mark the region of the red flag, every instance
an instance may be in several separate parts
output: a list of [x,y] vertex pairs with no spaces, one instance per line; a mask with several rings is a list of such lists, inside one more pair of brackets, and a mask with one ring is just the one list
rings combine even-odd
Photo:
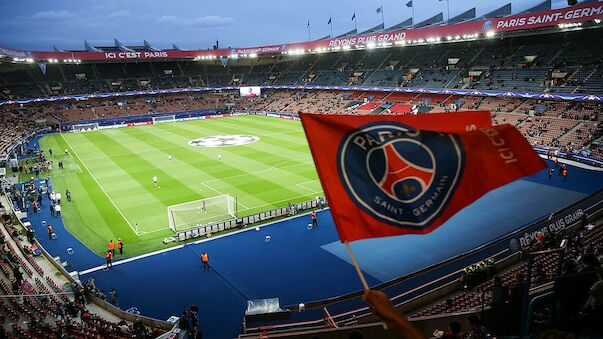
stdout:
[[408,234],[422,234],[431,232],[459,211],[488,192],[524,176],[532,175],[547,166],[542,159],[537,156],[527,141],[513,126],[505,125],[491,127],[489,111],[397,116],[388,115],[376,116],[355,116],[300,114],[314,160],[342,242],[367,238]]

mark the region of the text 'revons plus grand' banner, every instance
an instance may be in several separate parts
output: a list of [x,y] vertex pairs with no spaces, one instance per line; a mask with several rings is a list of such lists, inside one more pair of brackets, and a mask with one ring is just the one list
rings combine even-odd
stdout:
[[326,195],[342,242],[367,238],[409,234],[421,234],[430,232],[442,224],[456,213],[488,192],[524,176],[533,175],[547,166],[516,128],[510,125],[492,126],[489,112],[458,112],[422,115],[398,116],[392,115],[370,116],[300,114],[322,185]]

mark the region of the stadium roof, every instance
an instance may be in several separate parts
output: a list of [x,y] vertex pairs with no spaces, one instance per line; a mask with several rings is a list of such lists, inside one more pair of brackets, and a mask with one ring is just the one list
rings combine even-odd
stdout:
[[115,45],[115,47],[119,50],[125,52],[132,52],[135,51],[131,48],[127,47],[120,42],[117,38],[114,39]]
[[359,33],[360,35],[365,34],[367,34],[377,32],[384,30],[384,24],[382,23]]
[[440,23],[444,21],[443,18],[443,13],[441,12],[434,16],[422,22],[417,23],[415,26],[415,28],[419,28],[435,24],[436,23]]
[[344,37],[352,35],[356,35],[357,34],[357,30],[356,28],[352,30],[338,36],[335,37],[339,38]]
[[413,19],[411,18],[409,18],[395,25],[388,28],[388,30],[396,30],[400,29],[411,28],[413,24]]
[[509,3],[497,9],[482,16],[484,18],[493,18],[511,15],[511,3]]
[[95,47],[94,47],[87,42],[89,41],[84,41],[85,50],[89,52],[102,52],[101,50]]
[[[161,51],[161,49],[156,48],[151,45],[147,40],[144,40],[143,43],[147,51],[148,50],[157,51]],[[175,45],[173,46],[175,47]],[[173,48],[175,49],[177,48]]]
[[461,22],[474,19],[476,18],[476,8],[474,7],[470,9],[448,20],[447,23],[454,23]]
[[521,13],[530,13],[534,12],[551,10],[552,7],[551,0],[546,0],[541,3]]

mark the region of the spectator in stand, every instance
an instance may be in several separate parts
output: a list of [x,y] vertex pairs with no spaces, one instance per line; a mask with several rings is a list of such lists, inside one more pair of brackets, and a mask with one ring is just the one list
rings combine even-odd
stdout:
[[546,274],[543,267],[542,263],[539,262],[535,264],[533,272],[534,276],[534,281],[537,282],[541,282],[545,280],[546,280]]
[[589,297],[584,307],[583,313],[584,313],[592,319],[601,319],[603,316],[603,274],[599,273],[599,280],[592,285],[589,292]]
[[480,319],[475,315],[470,315],[468,318],[468,323],[470,330],[466,333],[464,334],[463,339],[486,339],[487,337],[486,329],[485,328],[482,324]]
[[199,326],[199,321],[198,308],[194,303],[190,308],[190,312],[189,312],[191,324],[191,330],[194,338],[195,338],[199,337],[200,333]]
[[30,227],[26,229],[27,238],[31,245],[32,244],[33,244],[35,237],[35,233],[32,227]]
[[118,307],[118,303],[117,294],[116,292],[112,287],[109,293],[111,300],[111,304],[112,304],[117,307]]
[[448,331],[444,333],[443,332],[438,330],[434,331],[434,336],[435,334],[436,338],[443,339],[461,339],[461,324],[455,321],[454,321],[450,323],[448,327]]
[[190,326],[189,325],[188,313],[185,306],[183,309],[181,316],[179,320],[179,326],[181,330],[188,330]]
[[23,277],[21,272],[18,266],[16,265],[15,265],[11,268],[13,268],[13,273],[14,277],[18,284],[21,284]]

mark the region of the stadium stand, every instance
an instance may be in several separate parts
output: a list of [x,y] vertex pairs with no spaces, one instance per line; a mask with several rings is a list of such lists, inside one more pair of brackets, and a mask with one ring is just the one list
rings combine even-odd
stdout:
[[4,296],[0,301],[2,312],[0,319],[2,337],[15,338],[155,338],[166,331],[159,329],[146,328],[141,322],[125,322],[91,302],[92,295],[104,296],[103,292],[96,289],[92,280],[82,285],[68,282],[41,254],[41,249],[34,235],[21,235],[27,232],[14,222],[12,217],[5,208],[7,201],[0,198],[0,218],[2,222],[0,229],[0,290]]
[[[73,65],[49,64],[45,75],[40,73],[36,65],[0,63],[1,91],[6,98],[22,98],[149,89],[184,88],[198,86],[211,86],[264,84],[295,85],[299,84],[389,86],[445,88],[467,88],[537,92],[550,92],[602,94],[603,80],[601,60],[601,30],[590,31],[558,33],[547,37],[519,37],[498,42],[493,46],[493,41],[479,41],[440,45],[420,46],[398,50],[389,49],[297,56],[282,56],[278,58],[234,60],[225,68],[217,61],[190,62],[180,61],[110,64],[101,63]],[[577,41],[594,41],[587,47]],[[553,73],[565,74],[560,78],[553,78]]]
[[369,92],[281,90],[273,90],[265,93],[264,98],[239,98],[236,92],[158,95],[72,101],[48,104],[16,105],[7,105],[0,107],[3,139],[0,148],[0,153],[4,153],[8,147],[23,137],[39,128],[64,122],[143,115],[153,113],[181,112],[212,108],[227,109],[227,103],[234,105],[231,109],[295,113],[301,111],[306,112],[336,114],[377,114],[389,108],[391,112],[396,113],[396,106],[389,107],[396,103],[417,105],[420,112],[441,112],[449,110],[464,109],[491,110],[496,123],[510,123],[517,126],[533,145],[590,152],[599,148],[593,141],[601,137],[603,132],[600,122],[603,110],[603,104],[597,103],[567,102],[555,100],[543,100],[508,98],[487,98],[455,95]]

